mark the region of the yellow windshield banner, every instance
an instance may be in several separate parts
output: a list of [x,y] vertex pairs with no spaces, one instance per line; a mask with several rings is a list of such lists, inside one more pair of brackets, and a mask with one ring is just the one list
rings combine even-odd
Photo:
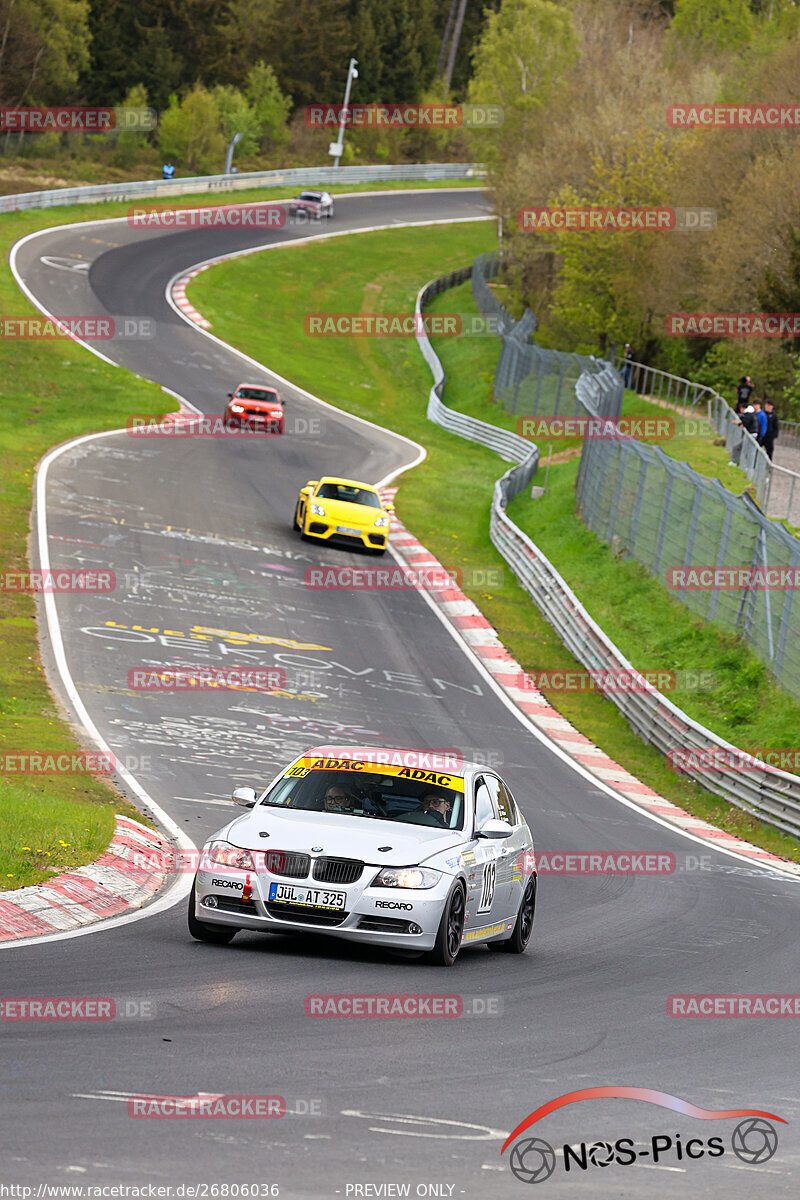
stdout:
[[464,779],[459,776],[416,768],[378,764],[362,760],[314,757],[304,757],[287,770],[284,777],[305,777],[310,771],[318,770],[350,772],[356,775],[372,775],[379,778],[391,776],[429,785],[433,787],[449,788],[464,793]]

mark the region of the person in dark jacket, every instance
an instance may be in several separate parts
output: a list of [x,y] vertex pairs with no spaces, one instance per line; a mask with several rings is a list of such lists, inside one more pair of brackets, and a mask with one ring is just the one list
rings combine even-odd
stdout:
[[771,400],[765,398],[764,407],[767,424],[766,431],[763,438],[762,443],[767,454],[771,461],[773,457],[774,444],[779,435],[779,421],[777,413],[774,410],[774,406]]
[[750,402],[750,397],[754,389],[750,376],[742,376],[737,387],[737,402],[744,407]]

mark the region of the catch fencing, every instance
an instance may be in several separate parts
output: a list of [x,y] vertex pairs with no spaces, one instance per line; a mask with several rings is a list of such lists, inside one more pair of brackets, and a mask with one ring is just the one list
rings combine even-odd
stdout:
[[217,193],[256,188],[307,187],[401,181],[437,182],[474,180],[478,184],[485,176],[484,168],[479,164],[444,163],[440,164],[397,164],[338,167],[333,166],[296,168],[257,172],[191,177],[169,180],[132,181],[113,184],[91,185],[0,196],[0,212],[4,212],[108,201],[124,201],[138,199],[160,199],[205,192]]
[[[594,357],[551,350],[538,346],[530,340],[537,326],[534,315],[527,308],[518,323],[496,297],[488,282],[499,274],[501,261],[497,251],[477,257],[473,266],[472,289],[476,304],[484,314],[497,317],[502,344],[493,384],[494,398],[511,414],[520,417],[543,416],[575,417],[584,414],[576,393],[576,385],[582,375],[595,376],[603,373],[608,364]],[[621,410],[623,390],[621,384],[603,395],[603,415],[610,418],[619,417]]]
[[[529,487],[539,462],[539,449],[531,442],[448,408],[442,399],[446,376],[419,319],[417,342],[435,377],[428,404],[428,417],[450,431],[488,447],[514,463],[495,484],[490,515],[490,538],[529,595],[578,661],[591,672],[598,672],[599,688],[605,671],[613,679],[622,671],[631,673],[640,690],[606,692],[606,698],[616,705],[639,736],[667,756],[680,750],[683,773],[735,806],[796,837],[800,836],[800,777],[752,758],[687,715],[645,681],[588,613],[570,587],[536,545],[506,514],[509,501]],[[650,451],[629,440],[585,443],[585,447],[605,447],[617,455],[604,461],[617,469],[608,472],[610,487],[592,494],[600,504],[615,503],[618,513],[643,490],[641,465],[636,476],[628,465],[642,462],[629,447]],[[621,385],[619,373],[607,362],[592,360],[592,368],[577,378],[571,397],[567,388],[563,403],[577,402],[582,415],[603,416],[614,410]],[[497,301],[488,286],[484,262],[471,274],[476,305],[488,316],[498,316]],[[416,310],[419,315],[431,296],[465,281],[468,270],[431,282],[418,293]],[[594,465],[586,470],[587,503],[590,497],[589,481],[597,479]],[[556,352],[547,352],[555,356],[551,375],[562,375]],[[728,537],[737,525],[732,514],[727,521]],[[677,511],[668,500],[667,507],[677,521]],[[747,500],[738,502],[746,512]]]
[[[753,435],[744,430],[737,415],[725,399],[712,388],[635,361],[629,362],[618,355],[614,361],[617,368],[625,377],[630,388],[646,398],[690,416],[704,410],[704,416],[724,440],[729,459],[735,463],[755,485],[757,501],[768,515],[800,525],[800,473],[770,460],[765,450]],[[794,449],[800,448],[797,424],[782,421],[779,446]]]

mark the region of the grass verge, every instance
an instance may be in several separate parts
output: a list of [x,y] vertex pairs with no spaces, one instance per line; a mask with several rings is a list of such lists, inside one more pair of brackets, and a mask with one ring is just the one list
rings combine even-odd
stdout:
[[[304,314],[327,312],[409,312],[421,283],[464,265],[494,244],[493,226],[478,224],[358,235],[357,251],[349,238],[255,255],[215,267],[197,278],[190,287],[191,301],[212,321],[215,334],[330,402],[426,444],[429,458],[405,477],[398,498],[398,515],[449,568],[504,567],[488,536],[490,497],[502,465],[494,454],[431,425],[425,414],[431,375],[410,339],[311,337],[304,334]],[[552,487],[560,489],[551,509],[560,511],[545,542],[539,509],[514,513],[516,520],[537,522],[531,533],[566,576],[586,559],[584,576],[571,581],[616,641],[617,628],[596,605],[596,590],[614,585],[621,627],[641,611],[641,624],[620,629],[619,642],[638,667],[672,668],[684,662],[719,670],[725,683],[712,698],[713,709],[697,709],[697,716],[741,744],[745,732],[753,745],[791,745],[799,724],[800,709],[771,683],[762,667],[739,642],[723,637],[670,600],[651,620],[649,588],[664,592],[637,564],[617,563],[574,518],[570,476],[577,464],[566,461],[551,470]],[[777,853],[800,862],[800,849],[794,840],[752,818],[672,771],[660,754],[636,736],[613,705],[593,692],[549,697],[578,728],[655,790],[693,813]],[[496,628],[506,646],[526,669],[576,669],[578,665],[507,569],[498,588],[465,588]],[[509,421],[488,398],[499,343],[489,338],[442,339],[436,344],[448,374],[446,403],[486,420]],[[468,311],[466,298],[444,293],[434,305],[441,311]],[[707,695],[675,697],[705,705]]]

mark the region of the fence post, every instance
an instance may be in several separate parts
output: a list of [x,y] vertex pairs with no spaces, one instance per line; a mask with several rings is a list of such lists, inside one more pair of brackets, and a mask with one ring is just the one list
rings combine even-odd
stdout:
[[667,474],[667,480],[658,531],[652,569],[654,574],[658,577],[660,570],[665,532],[670,514],[669,512],[674,478],[673,469],[668,462],[664,463]]

